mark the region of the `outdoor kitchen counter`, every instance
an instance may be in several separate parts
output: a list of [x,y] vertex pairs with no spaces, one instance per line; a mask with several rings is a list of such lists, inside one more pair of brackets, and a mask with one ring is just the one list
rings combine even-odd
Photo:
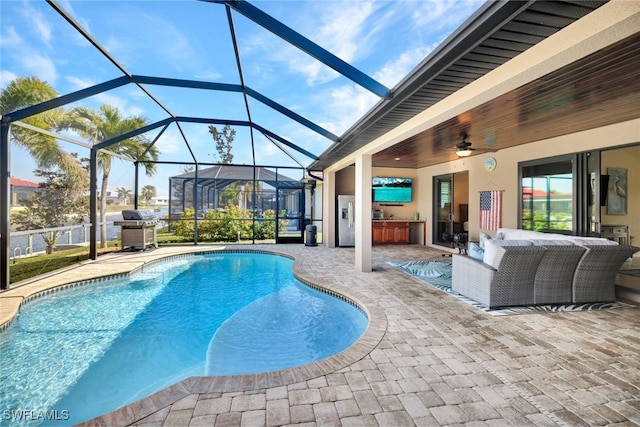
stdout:
[[426,245],[426,221],[424,220],[405,218],[393,218],[391,219],[372,219],[372,244],[417,244]]
[[395,218],[391,219],[372,219],[372,222],[401,222],[420,223],[426,223],[426,220],[407,218]]

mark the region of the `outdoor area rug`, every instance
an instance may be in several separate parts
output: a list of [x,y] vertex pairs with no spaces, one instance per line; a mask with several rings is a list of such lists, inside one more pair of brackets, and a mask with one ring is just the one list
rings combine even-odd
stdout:
[[466,297],[453,292],[451,288],[451,282],[452,272],[451,261],[435,261],[422,260],[402,263],[389,263],[398,269],[422,281],[427,284],[443,291],[491,315],[499,316],[555,312],[609,309],[616,308],[632,308],[636,306],[620,302],[606,303],[570,304],[557,304],[530,306],[520,306],[494,309],[490,309],[481,305],[477,302]]

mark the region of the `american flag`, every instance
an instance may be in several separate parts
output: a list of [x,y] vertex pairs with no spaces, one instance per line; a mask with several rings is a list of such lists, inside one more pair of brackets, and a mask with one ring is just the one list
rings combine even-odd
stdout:
[[501,227],[501,215],[502,195],[502,191],[498,190],[494,191],[480,191],[480,229],[487,230],[496,230]]

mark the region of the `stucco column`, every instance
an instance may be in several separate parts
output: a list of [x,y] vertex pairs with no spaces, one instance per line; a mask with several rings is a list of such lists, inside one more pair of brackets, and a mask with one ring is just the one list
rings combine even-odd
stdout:
[[336,196],[335,189],[336,175],[334,171],[329,172],[325,170],[323,173],[322,192],[322,202],[323,233],[322,238],[323,244],[330,248],[336,248]]
[[368,154],[361,154],[356,157],[355,168],[355,265],[356,269],[363,272],[372,272],[372,223],[371,219],[372,197],[372,156]]

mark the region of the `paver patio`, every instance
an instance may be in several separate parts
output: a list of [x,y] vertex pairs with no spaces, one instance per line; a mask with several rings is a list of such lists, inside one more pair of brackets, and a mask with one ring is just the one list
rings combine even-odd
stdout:
[[[478,310],[393,268],[387,262],[420,259],[441,259],[441,252],[418,246],[396,246],[374,247],[374,272],[356,272],[353,248],[306,247],[301,245],[255,246],[231,246],[230,249],[273,250],[295,256],[294,272],[304,280],[346,292],[367,307],[383,326],[370,351],[342,368],[332,371],[330,366],[323,366],[324,374],[313,377],[311,368],[307,379],[279,385],[268,388],[269,382],[236,384],[232,381],[188,380],[169,392],[161,392],[133,405],[92,421],[94,425],[146,425],[185,426],[189,425],[246,426],[302,425],[391,426],[472,424],[485,425],[640,425],[640,308],[536,314],[495,317]],[[114,265],[132,264],[178,251],[206,250],[213,247],[200,246],[187,248],[163,248],[145,253],[117,254],[102,257],[81,267],[96,272]],[[58,275],[77,278],[82,273],[68,272]],[[207,381],[208,393],[190,392],[202,388]],[[236,386],[245,391],[224,391]]]

